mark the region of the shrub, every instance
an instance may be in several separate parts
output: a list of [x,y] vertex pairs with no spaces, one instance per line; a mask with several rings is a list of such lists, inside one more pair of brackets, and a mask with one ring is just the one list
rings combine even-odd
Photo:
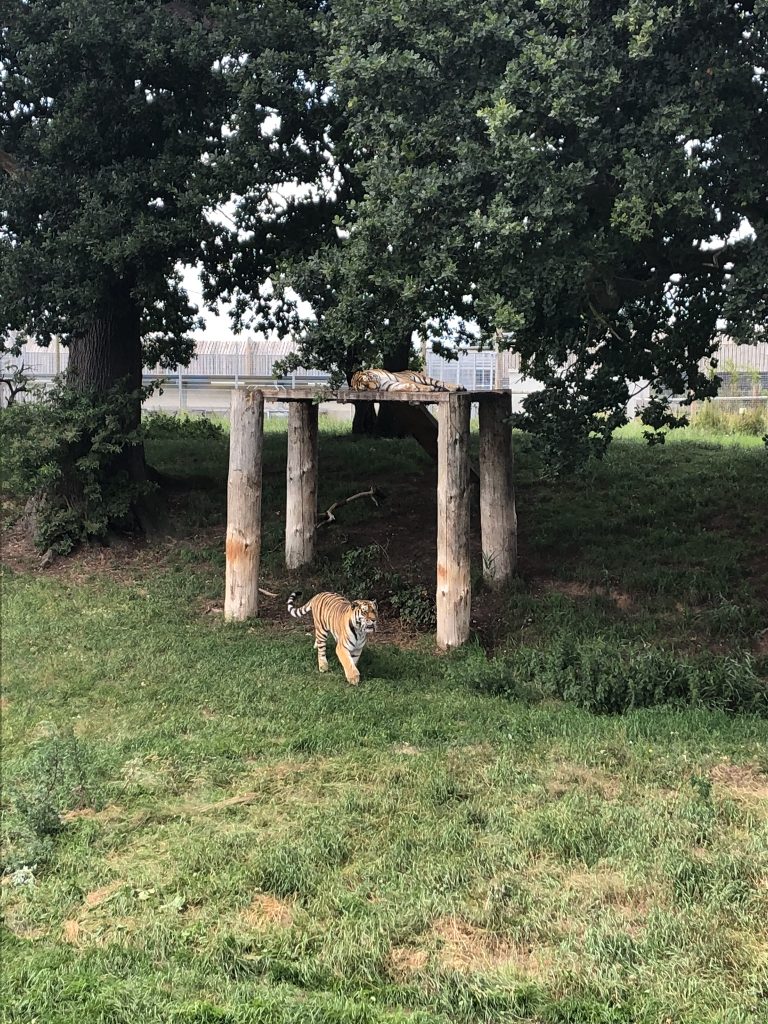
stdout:
[[16,404],[5,410],[0,418],[0,436],[7,492],[22,498],[34,498],[36,506],[35,544],[41,549],[66,554],[83,540],[104,538],[110,527],[123,525],[130,521],[133,505],[152,488],[152,484],[132,480],[128,471],[119,461],[126,449],[141,442],[140,430],[129,428],[137,397],[118,385],[104,394],[75,390],[60,381],[35,404]]
[[428,630],[435,626],[435,602],[425,588],[410,582],[392,570],[385,549],[376,543],[367,547],[351,549],[342,555],[342,568],[348,593],[351,598],[368,597],[379,600],[380,604],[386,605],[396,613],[403,624],[419,629]]
[[215,439],[224,437],[224,430],[222,425],[203,416],[171,415],[157,412],[147,415],[142,421],[142,432],[145,439],[159,440],[172,438],[189,439]]

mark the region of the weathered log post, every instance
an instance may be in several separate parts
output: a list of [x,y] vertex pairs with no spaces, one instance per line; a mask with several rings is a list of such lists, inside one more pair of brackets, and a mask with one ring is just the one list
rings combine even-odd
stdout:
[[470,562],[470,503],[469,440],[470,402],[460,394],[451,394],[447,401],[438,404],[438,432],[437,545],[437,645],[442,649],[458,647],[469,638],[471,599]]
[[264,397],[261,392],[236,389],[232,392],[230,414],[230,449],[227,497],[226,568],[224,619],[239,621],[255,616],[258,611],[258,581],[261,544],[261,513]]
[[512,441],[509,419],[511,408],[510,395],[502,394],[483,397],[479,403],[480,449],[480,489],[481,535],[484,578],[491,584],[498,585],[507,582],[515,572],[517,559],[517,525],[515,503]]
[[286,515],[285,556],[287,569],[296,569],[311,562],[315,553],[318,469],[318,406],[308,399],[289,402]]

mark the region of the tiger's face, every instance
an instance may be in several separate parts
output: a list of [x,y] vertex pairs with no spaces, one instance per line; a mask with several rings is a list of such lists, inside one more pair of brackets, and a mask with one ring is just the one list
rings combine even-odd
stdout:
[[359,626],[364,628],[366,633],[370,633],[376,631],[378,620],[378,611],[376,602],[369,600],[359,600],[352,603],[354,611],[355,622]]

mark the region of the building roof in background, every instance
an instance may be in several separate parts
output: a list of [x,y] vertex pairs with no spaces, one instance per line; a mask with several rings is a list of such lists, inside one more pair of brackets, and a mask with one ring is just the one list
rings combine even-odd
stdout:
[[[200,339],[196,341],[195,350],[195,355],[233,355],[244,352],[250,347],[252,352],[273,356],[281,358],[293,353],[297,347],[292,338],[261,340],[244,337],[233,339]],[[27,340],[24,344],[25,351],[32,352],[41,352],[50,351],[49,347],[44,347]]]

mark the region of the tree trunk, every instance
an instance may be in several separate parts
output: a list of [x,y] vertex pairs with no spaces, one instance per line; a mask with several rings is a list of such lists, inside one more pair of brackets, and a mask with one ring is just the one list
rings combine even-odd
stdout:
[[310,563],[314,557],[316,544],[317,499],[318,481],[318,406],[310,401],[289,402],[288,442],[286,482],[285,561],[288,569],[295,570]]
[[[381,437],[395,438],[407,436],[408,430],[401,417],[402,410],[397,403],[380,403],[376,425],[376,434]],[[381,368],[392,371],[407,370],[412,352],[411,334],[409,330],[396,349],[384,356]]]
[[359,402],[354,404],[354,413],[352,425],[352,431],[353,435],[359,435],[372,436],[376,435],[377,416],[374,402]]
[[439,428],[438,445],[437,530],[437,591],[436,595],[437,643],[442,650],[460,646],[469,639],[471,604],[470,542],[470,495],[469,448],[470,402],[460,394],[451,394],[448,401],[437,406]]
[[[70,344],[67,383],[74,389],[99,395],[105,394],[119,382],[131,397],[125,424],[126,433],[135,430],[141,422],[142,355],[139,311],[131,298],[128,283],[121,283],[113,288],[101,311],[95,316],[86,332],[74,338]],[[127,446],[115,459],[114,468],[126,471],[132,481],[143,482],[146,478],[143,443]]]
[[[157,496],[148,492],[143,443],[126,440],[141,424],[142,353],[140,329],[140,312],[130,294],[130,283],[117,281],[104,297],[87,328],[70,341],[66,384],[70,392],[80,392],[104,414],[84,415],[63,396],[62,410],[76,436],[61,449],[60,477],[41,497],[45,506],[55,515],[48,515],[48,527],[56,520],[56,510],[64,510],[66,527],[52,539],[66,551],[79,539],[90,537],[104,540],[111,530],[129,531],[154,529],[161,517],[162,510]],[[118,447],[123,440],[123,449],[112,454],[107,446],[96,447],[96,437],[105,428],[109,442]],[[81,460],[92,451],[95,458],[87,472]]]
[[258,614],[258,590],[261,544],[261,518],[264,398],[261,391],[249,392],[237,388],[232,392],[230,418],[230,446],[227,497],[226,564],[224,614],[226,620],[242,621]]

